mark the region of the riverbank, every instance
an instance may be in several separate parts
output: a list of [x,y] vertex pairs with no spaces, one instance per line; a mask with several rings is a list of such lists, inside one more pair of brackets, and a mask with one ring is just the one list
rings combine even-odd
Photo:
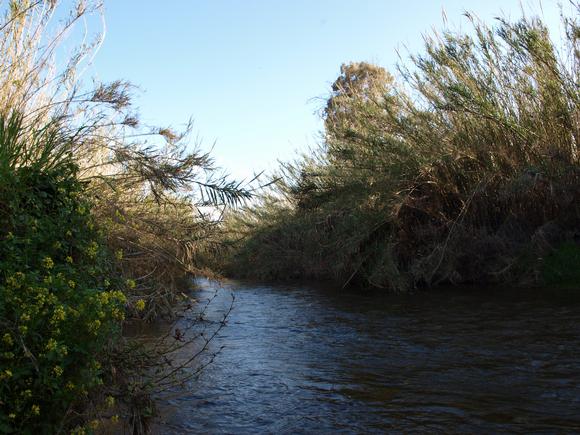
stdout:
[[342,286],[369,286],[398,292],[449,284],[580,285],[580,153],[578,21],[576,17],[563,17],[564,40],[554,41],[539,18],[525,18],[515,22],[499,20],[491,27],[471,16],[472,28],[464,32],[451,31],[427,37],[424,52],[410,57],[410,63],[401,65],[397,77],[380,67],[363,62],[343,65],[324,107],[325,133],[319,148],[291,163],[283,164],[270,191],[263,195],[260,202],[225,218],[224,233],[231,250],[213,261],[229,276],[280,281],[295,278],[330,279]]
[[167,128],[141,125],[131,101],[132,85],[124,81],[82,83],[80,77],[101,45],[100,29],[89,29],[89,23],[102,25],[103,3],[91,0],[76,3],[17,0],[0,4],[0,433],[91,433],[106,424],[121,432],[119,420],[124,420],[130,433],[146,433],[154,410],[151,393],[180,382],[180,370],[188,366],[188,361],[172,361],[172,352],[190,338],[183,334],[152,352],[122,334],[126,317],[148,321],[173,317],[193,304],[180,288],[184,276],[210,274],[196,266],[195,255],[212,247],[204,244],[213,235],[217,225],[199,208],[232,205],[250,196],[250,192],[218,172],[208,154],[187,148],[188,125],[180,133]]

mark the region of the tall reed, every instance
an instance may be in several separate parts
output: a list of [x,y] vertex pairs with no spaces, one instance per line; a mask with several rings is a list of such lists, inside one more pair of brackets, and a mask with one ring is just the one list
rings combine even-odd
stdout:
[[[94,430],[107,416],[116,421],[115,410],[123,413],[132,433],[144,433],[152,413],[151,391],[178,385],[199,367],[198,360],[207,356],[207,339],[216,334],[200,335],[188,329],[148,352],[135,340],[124,339],[120,333],[126,318],[150,320],[192,308],[193,302],[182,292],[184,276],[211,274],[200,266],[199,255],[215,248],[217,227],[213,215],[205,209],[219,210],[250,198],[250,190],[224,175],[206,152],[188,145],[191,122],[181,131],[141,124],[131,104],[132,84],[120,81],[87,84],[81,77],[103,41],[102,28],[93,31],[90,25],[103,19],[101,1],[16,0],[0,3],[0,223],[0,339],[0,432],[25,433],[60,433],[77,427],[78,431]],[[184,346],[201,342],[204,351],[185,361],[175,361],[175,353]]]
[[315,152],[281,168],[277,189],[266,194],[262,203],[230,217],[224,226],[232,232],[232,255],[223,267],[235,274],[264,278],[314,277],[400,290],[446,282],[459,283],[512,282],[541,283],[544,260],[558,250],[561,244],[578,237],[580,181],[578,145],[580,124],[579,93],[580,63],[578,5],[574,2],[572,16],[563,16],[564,39],[555,45],[541,19],[526,17],[514,22],[499,19],[493,28],[466,14],[472,26],[468,33],[447,31],[426,38],[425,51],[400,66],[396,78],[378,66],[365,63],[344,64],[324,108],[325,138]]
[[[69,150],[79,168],[78,178],[87,182],[87,193],[97,202],[93,210],[99,223],[106,227],[110,247],[116,251],[125,277],[135,283],[135,295],[129,297],[130,301],[145,300],[148,307],[145,313],[150,317],[161,313],[170,314],[169,308],[181,290],[177,287],[178,275],[205,272],[195,262],[195,250],[202,249],[203,241],[216,227],[210,214],[202,212],[207,206],[220,208],[241,202],[250,197],[250,191],[222,174],[208,154],[188,144],[191,122],[181,132],[165,127],[141,125],[131,102],[133,87],[130,83],[122,81],[89,84],[82,80],[83,73],[97,53],[104,36],[104,26],[93,28],[104,19],[102,2],[97,0],[79,1],[67,4],[60,1],[30,0],[16,0],[2,6],[3,18],[0,22],[0,114],[21,113],[26,127],[58,122],[62,133],[70,137]],[[65,40],[68,44],[66,52],[62,45]]]

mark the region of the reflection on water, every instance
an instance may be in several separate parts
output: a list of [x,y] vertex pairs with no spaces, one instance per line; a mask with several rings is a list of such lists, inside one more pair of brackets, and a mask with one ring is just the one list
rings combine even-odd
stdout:
[[[227,326],[212,344],[216,348],[226,346],[213,364],[177,398],[166,399],[161,402],[162,419],[157,428],[158,433],[323,433],[327,432],[366,433],[391,431],[416,432],[580,432],[580,298],[574,292],[470,291],[434,292],[411,295],[364,295],[304,286],[271,286],[229,283],[211,305],[207,317],[218,321],[235,293],[236,303]],[[216,289],[209,283],[201,281],[193,296],[202,301]]]

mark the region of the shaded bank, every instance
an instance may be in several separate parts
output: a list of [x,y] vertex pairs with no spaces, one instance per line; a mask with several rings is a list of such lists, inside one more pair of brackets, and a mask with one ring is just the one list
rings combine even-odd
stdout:
[[294,163],[282,165],[276,186],[256,205],[226,217],[225,230],[231,249],[216,262],[231,276],[265,279],[320,278],[399,291],[445,283],[511,283],[534,285],[548,282],[578,285],[580,221],[579,110],[580,30],[576,16],[562,19],[566,37],[554,43],[540,19],[527,18],[514,22],[498,20],[492,29],[471,16],[472,27],[469,33],[446,32],[426,38],[425,53],[411,57],[411,66],[402,65],[396,78],[382,68],[362,62],[343,65],[324,109],[325,137],[319,148]]

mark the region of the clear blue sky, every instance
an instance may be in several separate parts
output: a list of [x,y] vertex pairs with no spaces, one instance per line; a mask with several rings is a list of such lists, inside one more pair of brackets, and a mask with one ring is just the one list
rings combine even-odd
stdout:
[[[195,133],[207,150],[215,143],[213,153],[217,162],[237,178],[248,177],[255,171],[274,169],[277,159],[287,160],[316,142],[322,125],[316,113],[323,103],[316,97],[325,97],[342,64],[349,61],[371,61],[392,70],[397,60],[396,49],[406,47],[414,54],[422,49],[422,34],[442,27],[442,8],[452,28],[467,26],[461,12],[468,9],[489,22],[497,14],[515,18],[520,17],[520,0],[459,1],[455,0],[339,0],[175,0],[164,2],[156,0],[107,0],[106,4],[107,37],[89,73],[103,80],[126,79],[142,88],[135,101],[146,123],[180,126],[193,116]],[[558,11],[555,0],[543,0],[543,14],[550,25],[558,25]],[[524,4],[539,12],[538,2],[524,0]]]

